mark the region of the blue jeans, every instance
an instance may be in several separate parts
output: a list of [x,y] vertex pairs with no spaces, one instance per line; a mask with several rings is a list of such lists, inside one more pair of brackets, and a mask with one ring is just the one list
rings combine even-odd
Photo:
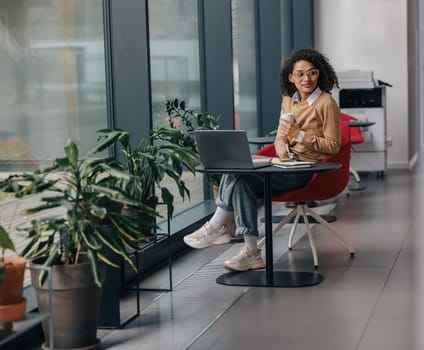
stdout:
[[[226,175],[222,176],[220,183],[218,196],[215,201],[216,205],[226,211],[234,213],[236,228],[235,235],[249,235],[258,236],[257,219],[257,198],[263,195],[264,179],[262,176],[254,175]],[[299,175],[289,174],[285,175],[277,174],[271,176],[271,187],[273,192],[280,192],[289,191],[304,187],[313,175]]]

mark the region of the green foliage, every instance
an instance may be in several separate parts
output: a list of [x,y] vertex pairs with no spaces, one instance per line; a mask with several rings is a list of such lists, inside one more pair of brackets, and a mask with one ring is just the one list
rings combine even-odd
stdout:
[[174,206],[173,207],[174,197],[163,182],[166,175],[174,181],[183,200],[190,197],[190,193],[182,177],[184,170],[188,170],[195,175],[195,167],[198,160],[197,154],[192,149],[186,145],[184,134],[178,129],[166,127],[159,127],[151,130],[148,135],[144,136],[134,148],[132,144],[131,133],[118,128],[112,129],[103,129],[98,131],[98,141],[96,146],[90,153],[95,154],[113,146],[119,146],[125,158],[125,162],[114,161],[104,170],[111,175],[121,172],[128,174],[128,177],[115,177],[118,181],[113,185],[118,187],[131,198],[137,201],[144,202],[152,196],[155,186],[159,191],[158,196],[167,206],[169,215],[173,216]]
[[[124,171],[108,172],[112,161],[94,157],[88,157],[79,162],[78,146],[70,139],[64,147],[65,157],[55,159],[50,167],[30,173],[14,174],[0,182],[0,192],[13,192],[17,198],[32,194],[43,194],[38,205],[22,212],[26,215],[40,214],[54,208],[62,208],[66,214],[57,216],[41,216],[17,228],[28,235],[29,242],[21,254],[33,260],[41,259],[46,267],[58,264],[77,264],[82,254],[87,254],[96,284],[101,286],[101,279],[99,269],[99,261],[116,266],[104,256],[104,249],[109,249],[119,255],[135,269],[129,254],[135,250],[140,250],[139,242],[147,239],[138,228],[138,223],[121,213],[122,206],[127,205],[153,216],[158,215],[155,211],[132,198],[120,188],[113,185],[123,180],[128,181],[130,175]],[[43,272],[40,283],[43,283],[47,275]],[[4,236],[0,230],[0,236]]]
[[184,145],[193,149],[198,154],[195,142],[194,135],[194,130],[214,130],[218,128],[219,117],[216,117],[206,112],[204,113],[200,113],[186,108],[185,102],[177,99],[168,99],[165,104],[168,117],[168,123],[170,127],[178,129],[184,134]]
[[[4,259],[6,250],[10,250],[15,253],[16,253],[16,249],[14,243],[10,237],[10,231],[12,227],[12,224],[9,224],[8,228],[6,228],[0,224],[0,262],[4,262]],[[9,199],[13,198],[10,193],[6,194],[2,194],[2,196],[1,197],[5,199]],[[18,206],[17,205],[15,211],[17,211]]]
[[[133,147],[130,133],[120,129],[103,129],[98,131],[99,138],[95,147],[81,161],[77,145],[70,139],[64,147],[65,156],[54,160],[51,166],[28,173],[13,174],[0,182],[0,193],[13,193],[17,199],[34,194],[42,194],[40,202],[37,206],[24,210],[23,215],[44,214],[17,228],[28,236],[29,242],[21,254],[32,260],[38,259],[44,261],[45,267],[57,264],[77,264],[82,253],[88,256],[95,281],[100,287],[99,261],[115,266],[104,254],[104,249],[109,249],[121,256],[136,270],[130,258],[130,252],[140,249],[140,242],[150,240],[142,232],[139,220],[123,214],[121,209],[125,206],[134,209],[151,217],[158,217],[159,213],[145,203],[154,193],[155,188],[159,189],[158,197],[167,205],[169,216],[173,215],[174,196],[162,182],[166,176],[173,180],[177,186],[179,195],[184,199],[190,197],[190,192],[182,178],[183,173],[186,169],[195,175],[195,167],[199,159],[193,133],[197,129],[216,129],[218,125],[218,118],[186,109],[184,101],[173,99],[166,103],[169,126],[154,128]],[[123,153],[125,161],[121,162],[117,159],[106,159],[95,155],[110,147],[117,147]],[[14,250],[13,244],[5,229],[0,227],[0,248]],[[52,208],[62,208],[66,214],[57,216],[46,216]],[[45,282],[46,274],[42,272],[40,283]],[[156,226],[149,221],[144,224],[148,227]],[[176,127],[178,121],[181,127]]]
[[[168,124],[172,128],[180,130],[183,134],[183,145],[192,149],[196,154],[198,158],[199,158],[194,136],[194,130],[216,130],[219,126],[219,118],[212,115],[207,112],[203,113],[200,113],[186,107],[185,101],[177,99],[168,99],[165,104],[166,108]],[[219,183],[220,176],[207,174],[208,182],[214,185],[218,185]]]
[[8,249],[14,251],[12,252],[16,252],[15,247],[13,242],[10,238],[8,233],[4,227],[0,225],[0,246],[1,250],[0,261],[4,261],[4,255],[6,250]]

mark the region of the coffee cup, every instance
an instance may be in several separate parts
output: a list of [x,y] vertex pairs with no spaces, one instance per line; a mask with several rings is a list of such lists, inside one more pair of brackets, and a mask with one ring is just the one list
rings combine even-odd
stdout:
[[280,118],[289,122],[289,123],[293,122],[294,118],[294,114],[292,113],[284,113],[282,114],[281,114]]

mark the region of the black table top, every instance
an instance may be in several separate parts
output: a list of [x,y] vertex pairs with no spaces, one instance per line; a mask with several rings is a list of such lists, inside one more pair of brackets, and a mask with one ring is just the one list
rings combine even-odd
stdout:
[[262,137],[250,137],[249,136],[248,141],[250,144],[263,145],[270,144],[274,142],[275,138],[275,136],[266,136]]
[[329,162],[318,162],[311,165],[310,167],[300,168],[293,167],[283,168],[275,166],[269,166],[261,168],[255,169],[235,169],[213,168],[205,168],[201,166],[197,166],[196,170],[200,172],[205,172],[219,174],[264,174],[262,175],[277,173],[304,174],[317,173],[335,170],[341,167],[341,163]]
[[370,126],[375,124],[375,122],[365,121],[349,121],[349,126],[354,127],[365,127]]

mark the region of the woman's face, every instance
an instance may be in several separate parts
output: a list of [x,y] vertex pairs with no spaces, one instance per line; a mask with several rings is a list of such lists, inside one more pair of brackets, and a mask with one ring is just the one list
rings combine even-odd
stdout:
[[319,70],[315,68],[311,62],[304,60],[300,60],[294,64],[292,73],[289,74],[289,79],[295,86],[300,95],[302,101],[308,98],[316,88],[318,83]]

